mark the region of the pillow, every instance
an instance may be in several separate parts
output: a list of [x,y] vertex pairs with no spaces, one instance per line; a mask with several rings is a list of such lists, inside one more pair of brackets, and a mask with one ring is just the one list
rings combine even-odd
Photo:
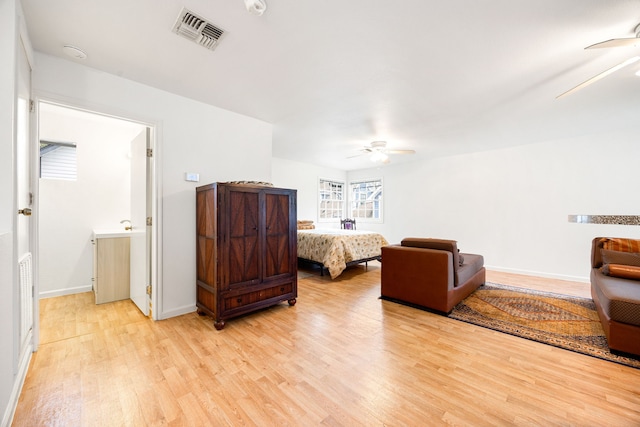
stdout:
[[603,249],[615,251],[628,252],[636,253],[640,253],[640,240],[631,239],[623,238],[605,238],[603,244]]
[[601,250],[602,260],[603,264],[619,264],[631,266],[636,266],[640,267],[640,253],[635,253],[603,249]]
[[611,276],[616,277],[634,280],[640,280],[640,266],[634,266],[615,264],[605,264],[602,269],[603,274]]

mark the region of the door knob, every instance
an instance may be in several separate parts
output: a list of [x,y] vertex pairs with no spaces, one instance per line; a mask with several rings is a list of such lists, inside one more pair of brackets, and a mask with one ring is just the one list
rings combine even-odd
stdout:
[[18,212],[18,214],[21,214],[25,216],[31,216],[32,212],[33,211],[29,208],[23,208],[25,209],[20,209]]

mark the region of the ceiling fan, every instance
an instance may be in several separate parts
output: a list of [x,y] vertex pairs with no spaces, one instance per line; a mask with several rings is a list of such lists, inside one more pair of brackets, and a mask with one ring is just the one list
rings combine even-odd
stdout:
[[386,164],[390,162],[389,154],[415,154],[415,150],[403,149],[387,149],[386,147],[387,141],[373,141],[367,146],[360,150],[362,153],[357,155],[348,157],[348,158],[352,158],[364,155],[369,155],[372,162],[378,162]]
[[[563,97],[583,88],[639,60],[640,60],[640,56],[634,56],[598,74],[556,97],[556,99]],[[604,41],[587,46],[585,49],[608,48],[615,47],[626,47],[630,46],[635,47],[640,46],[640,24],[634,28],[635,37],[627,38],[617,38]]]

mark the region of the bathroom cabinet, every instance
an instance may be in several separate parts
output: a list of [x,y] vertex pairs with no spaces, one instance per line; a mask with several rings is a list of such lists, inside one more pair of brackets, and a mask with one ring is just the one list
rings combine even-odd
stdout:
[[279,188],[269,186],[232,183],[214,183],[196,188],[197,268],[197,310],[202,315],[208,314],[213,317],[216,330],[224,328],[226,320],[286,301],[293,306],[297,301],[297,245],[296,190]]
[[106,234],[94,233],[93,244],[93,288],[95,295],[95,303],[99,304],[126,299],[130,298],[130,240],[129,236],[119,236],[116,234]]

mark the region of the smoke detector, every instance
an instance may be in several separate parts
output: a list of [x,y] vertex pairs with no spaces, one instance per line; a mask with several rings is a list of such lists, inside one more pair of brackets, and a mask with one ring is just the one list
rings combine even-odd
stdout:
[[212,24],[207,20],[185,8],[183,8],[179,15],[173,28],[174,32],[210,50],[212,50],[216,48],[225,31]]
[[84,51],[77,47],[70,45],[64,45],[63,48],[63,52],[67,55],[73,58],[78,59],[86,59],[87,55]]
[[267,7],[265,1],[263,0],[244,0],[245,6],[248,12],[255,15],[260,16],[263,14]]

